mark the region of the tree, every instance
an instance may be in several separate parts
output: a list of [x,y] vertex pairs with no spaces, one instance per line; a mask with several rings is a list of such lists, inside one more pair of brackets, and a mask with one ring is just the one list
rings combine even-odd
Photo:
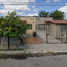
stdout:
[[1,17],[0,18],[0,44],[1,46],[1,42],[2,32],[2,28],[1,24],[3,19],[5,18]]
[[53,17],[54,20],[64,20],[64,12],[56,10],[56,11],[50,13],[50,17]]
[[10,39],[11,37],[15,37],[22,38],[23,35],[22,34],[26,33],[27,25],[27,24],[20,20],[16,13],[16,11],[10,12],[12,13],[8,12],[8,13],[2,21],[1,26],[2,26],[2,30],[1,28],[3,35],[3,37],[8,37],[8,49],[10,49]]
[[47,17],[49,13],[50,12],[46,12],[42,10],[43,11],[39,11],[38,15],[41,17]]

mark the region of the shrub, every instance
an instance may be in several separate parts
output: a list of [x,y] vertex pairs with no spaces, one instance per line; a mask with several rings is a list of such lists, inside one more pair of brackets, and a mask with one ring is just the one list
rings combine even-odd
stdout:
[[36,32],[33,32],[33,36],[36,36]]

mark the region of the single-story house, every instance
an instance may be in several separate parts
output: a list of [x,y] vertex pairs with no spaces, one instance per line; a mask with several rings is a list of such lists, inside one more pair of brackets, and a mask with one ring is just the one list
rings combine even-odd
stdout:
[[[25,16],[24,18],[24,16],[20,16],[21,21],[22,20],[25,20],[28,25],[28,27],[29,27],[31,28],[26,30],[26,34],[32,34],[35,30],[36,32],[38,37],[45,42],[46,42],[47,37],[46,37],[49,33],[49,36],[51,36],[55,38],[65,36],[66,38],[67,34],[66,36],[66,30],[67,20],[53,20],[53,17],[29,17]],[[46,28],[46,24],[47,26],[47,31]],[[46,34],[46,32],[47,32],[47,33]]]
[[66,29],[67,25],[66,27],[67,23],[67,20],[45,20],[46,24],[50,25],[49,26],[49,35],[54,37],[57,38],[55,37],[60,37],[62,34],[62,36],[66,36]]
[[25,20],[28,25],[28,27],[29,27],[31,28],[26,30],[26,34],[31,34],[35,31],[36,31],[36,25],[40,24],[42,24],[37,27],[37,28],[41,28],[40,29],[44,28],[44,25],[43,24],[47,23],[44,21],[47,20],[53,20],[53,17],[30,17],[24,16],[20,16],[18,17],[22,20]]

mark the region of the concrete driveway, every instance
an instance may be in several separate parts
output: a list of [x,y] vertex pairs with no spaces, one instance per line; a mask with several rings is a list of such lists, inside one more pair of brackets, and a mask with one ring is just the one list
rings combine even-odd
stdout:
[[31,36],[26,37],[22,38],[24,39],[24,44],[32,44],[30,45],[35,44],[44,44],[39,38]]

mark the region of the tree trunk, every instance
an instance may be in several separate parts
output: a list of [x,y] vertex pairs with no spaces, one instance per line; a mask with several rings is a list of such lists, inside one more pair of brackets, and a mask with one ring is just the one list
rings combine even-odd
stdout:
[[8,34],[8,50],[10,50],[10,39]]
[[1,44],[1,36],[0,38],[0,46]]

